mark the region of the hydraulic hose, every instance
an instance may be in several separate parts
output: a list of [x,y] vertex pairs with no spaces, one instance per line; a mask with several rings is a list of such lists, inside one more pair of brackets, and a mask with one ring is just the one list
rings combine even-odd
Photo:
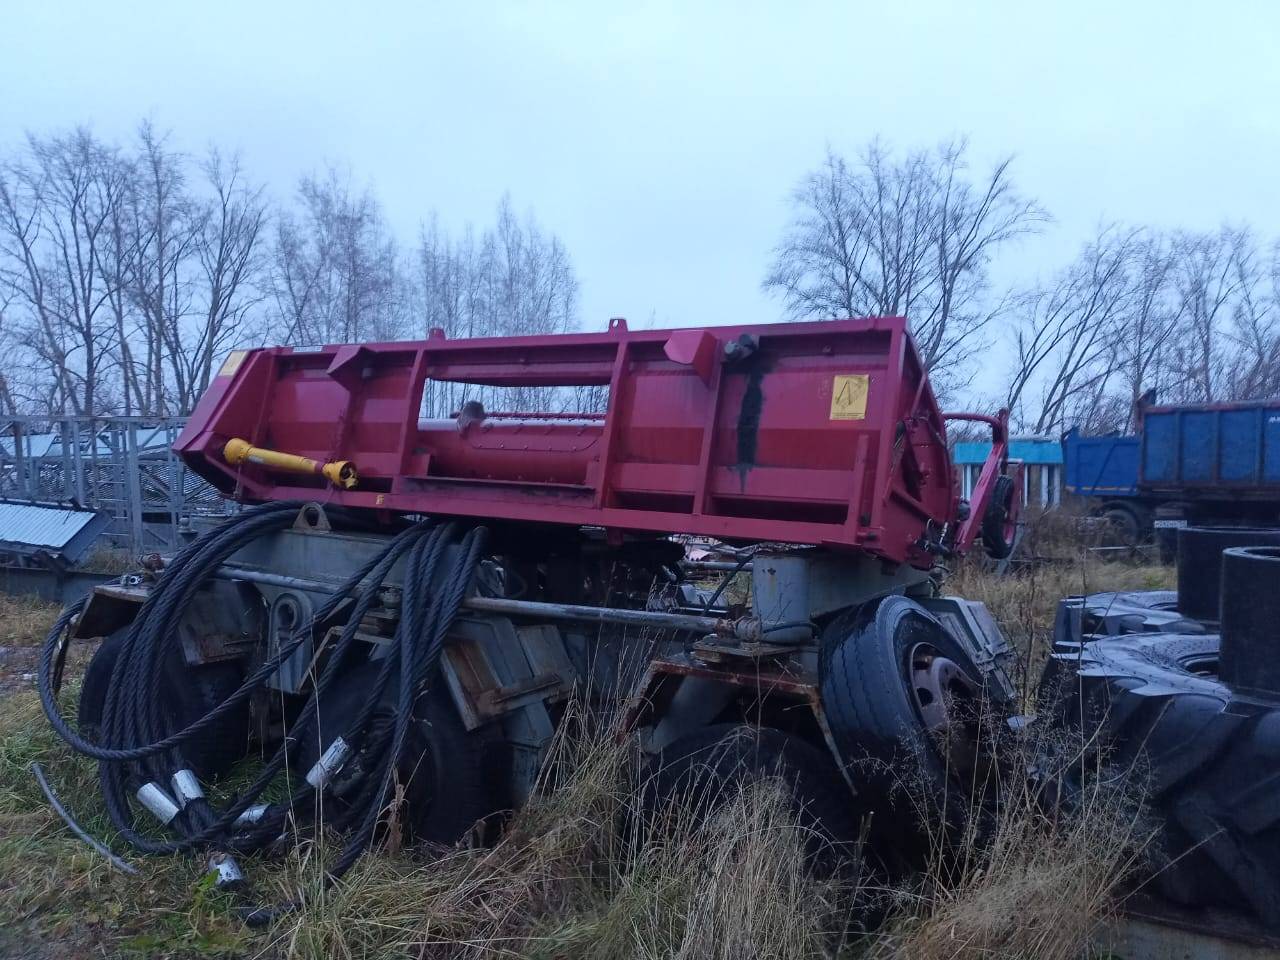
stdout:
[[[350,833],[347,843],[328,873],[331,881],[341,877],[371,844],[397,767],[401,763],[416,702],[426,684],[433,682],[444,640],[474,580],[486,538],[485,528],[424,521],[403,529],[357,571],[244,680],[240,687],[207,713],[179,730],[163,706],[163,670],[178,636],[177,626],[190,600],[227,558],[256,538],[273,534],[292,526],[301,504],[283,503],[249,508],[183,549],[165,568],[125,635],[107,685],[97,743],[82,737],[58,711],[57,693],[67,646],[66,635],[84,603],[68,607],[53,626],[42,649],[37,685],[45,712],[55,731],[75,750],[99,761],[99,785],[112,823],[126,841],[143,853],[158,854],[197,849],[250,852],[272,845],[293,825],[306,825],[316,809],[315,794],[328,786],[324,777],[289,784],[290,796],[281,802],[262,804],[259,799],[286,769],[291,747],[311,732],[326,694],[340,674],[362,620],[375,603],[392,568],[404,558],[401,616],[360,714],[350,726],[351,748],[374,760],[355,789],[355,802],[326,822]],[[249,785],[221,809],[204,797],[184,752],[196,737],[245,703],[320,627],[335,618],[345,603],[344,625],[313,682],[305,704],[280,745]],[[144,796],[168,811],[168,836],[160,840],[137,829],[135,803]],[[374,722],[375,707],[393,690],[394,723]],[[177,803],[167,796],[172,782]]]

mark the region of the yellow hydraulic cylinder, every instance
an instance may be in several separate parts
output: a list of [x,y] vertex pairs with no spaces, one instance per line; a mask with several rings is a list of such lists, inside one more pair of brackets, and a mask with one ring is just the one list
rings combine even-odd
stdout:
[[260,465],[272,470],[310,475],[315,474],[323,475],[336,486],[346,489],[353,489],[359,483],[356,467],[349,461],[342,460],[322,462],[301,456],[253,446],[243,439],[233,438],[226,443],[223,452],[224,458],[229,464],[236,465],[248,462]]

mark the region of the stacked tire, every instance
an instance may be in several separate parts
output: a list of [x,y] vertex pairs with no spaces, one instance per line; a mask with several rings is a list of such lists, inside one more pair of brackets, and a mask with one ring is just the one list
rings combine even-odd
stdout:
[[1177,547],[1178,555],[1177,587],[1178,609],[1187,617],[1207,621],[1217,621],[1220,615],[1223,554],[1228,548],[1263,546],[1280,546],[1280,530],[1259,528],[1206,528],[1186,528],[1178,531]]
[[[1184,552],[1185,530],[1179,554],[1189,568],[1180,572],[1180,582],[1205,576],[1207,567],[1217,578],[1214,616],[1195,620],[1185,614],[1204,614],[1205,589],[1194,590],[1189,609],[1179,596],[1179,614],[1203,629],[1143,629],[1137,619],[1119,623],[1120,630],[1107,636],[1088,632],[1091,597],[1076,605],[1084,612],[1074,620],[1061,610],[1054,652],[1042,683],[1042,697],[1056,694],[1047,713],[1059,727],[1078,732],[1088,754],[1077,768],[1104,772],[1107,778],[1132,785],[1154,816],[1147,885],[1177,904],[1245,909],[1271,928],[1280,928],[1280,546],[1232,547],[1217,530]],[[1207,542],[1220,545],[1216,556],[1200,548]],[[1221,622],[1221,632],[1210,632],[1215,620]]]

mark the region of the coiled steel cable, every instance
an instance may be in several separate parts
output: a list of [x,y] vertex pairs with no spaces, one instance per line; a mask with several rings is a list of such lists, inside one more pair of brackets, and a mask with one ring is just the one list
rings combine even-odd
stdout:
[[[228,697],[203,716],[178,731],[162,706],[163,665],[186,604],[224,561],[250,541],[292,526],[301,504],[287,503],[249,508],[182,550],[168,564],[129,628],[112,669],[104,703],[99,742],[89,742],[70,726],[57,707],[57,692],[67,648],[66,634],[84,603],[67,608],[54,625],[42,650],[38,686],[45,713],[56,732],[75,750],[100,761],[100,785],[109,816],[122,837],[141,852],[157,854],[200,848],[245,852],[261,849],[283,836],[290,823],[305,822],[314,804],[315,787],[303,783],[284,801],[270,804],[252,824],[237,824],[286,766],[290,748],[312,729],[325,693],[337,679],[363,618],[373,606],[394,564],[405,558],[402,611],[388,655],[383,660],[359,715],[350,727],[366,755],[378,758],[373,770],[366,773],[351,807],[328,823],[354,831],[328,875],[332,883],[370,846],[404,747],[416,699],[438,665],[443,642],[473,581],[487,533],[482,526],[463,531],[459,524],[418,523],[391,537],[388,544],[336,589],[335,593]],[[302,709],[285,738],[254,779],[222,810],[200,797],[188,802],[168,825],[175,839],[156,839],[137,830],[130,795],[140,783],[166,784],[174,772],[189,769],[183,750],[197,736],[247,701],[344,603],[352,606]],[[370,723],[374,710],[397,673],[394,724]],[[440,568],[450,546],[456,548],[448,571]]]

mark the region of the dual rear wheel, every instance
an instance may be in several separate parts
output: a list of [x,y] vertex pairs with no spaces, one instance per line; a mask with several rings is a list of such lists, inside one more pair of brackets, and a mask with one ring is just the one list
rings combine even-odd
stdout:
[[[825,639],[822,676],[823,707],[838,757],[827,747],[775,729],[733,724],[715,724],[685,736],[662,752],[649,788],[664,803],[686,803],[703,812],[722,803],[748,780],[777,777],[787,784],[795,820],[809,833],[809,854],[818,865],[854,851],[872,875],[891,880],[917,870],[940,836],[964,822],[970,810],[972,787],[982,752],[984,693],[981,673],[968,654],[929,613],[907,597],[891,597],[832,624]],[[922,810],[933,821],[922,823]]]

